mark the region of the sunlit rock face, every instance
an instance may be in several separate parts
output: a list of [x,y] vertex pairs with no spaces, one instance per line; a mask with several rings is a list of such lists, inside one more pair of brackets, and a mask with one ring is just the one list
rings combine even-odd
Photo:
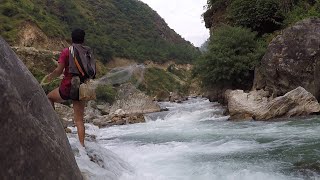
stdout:
[[269,91],[272,95],[274,97],[284,94],[300,86],[301,86],[311,93],[319,100],[320,96],[320,46],[319,48],[320,40],[320,19],[316,18],[312,18],[301,21],[290,27],[282,31],[282,33],[274,38],[270,44],[265,55],[262,60],[260,67],[256,69],[254,85],[254,89],[263,89]]
[[251,119],[260,120],[267,120],[275,118],[289,117],[305,115],[316,113],[320,111],[320,106],[318,102],[314,96],[303,88],[299,87],[281,96],[274,98],[270,97],[268,92],[263,90],[253,91],[246,93],[241,90],[227,91],[226,95],[228,102],[228,110],[230,114],[230,119],[235,120]]
[[1,118],[0,135],[1,148],[0,149],[0,178],[5,179],[83,179],[75,160],[62,126],[54,110],[51,106],[45,94],[36,80],[14,53],[4,40],[0,37],[0,100],[1,104],[0,113]]

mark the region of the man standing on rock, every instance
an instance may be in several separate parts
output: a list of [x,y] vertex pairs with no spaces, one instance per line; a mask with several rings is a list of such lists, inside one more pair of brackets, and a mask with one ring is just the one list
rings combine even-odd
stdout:
[[58,61],[58,65],[56,69],[46,77],[46,82],[49,82],[53,79],[59,76],[64,72],[64,76],[59,87],[51,91],[47,96],[51,103],[54,108],[54,102],[62,102],[66,100],[72,100],[74,112],[74,121],[76,125],[78,133],[79,140],[82,146],[84,146],[85,131],[83,119],[84,113],[85,101],[79,101],[79,93],[78,89],[81,82],[82,83],[87,79],[95,76],[95,65],[90,69],[89,73],[87,70],[91,63],[92,62],[86,62],[88,57],[91,58],[91,53],[90,48],[82,45],[84,43],[85,33],[82,29],[76,29],[71,33],[72,39],[72,46],[68,48],[63,49],[60,56]]

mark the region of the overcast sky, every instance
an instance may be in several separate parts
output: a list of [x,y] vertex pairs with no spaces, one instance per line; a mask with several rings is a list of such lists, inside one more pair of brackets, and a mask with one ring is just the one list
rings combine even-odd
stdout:
[[201,16],[204,11],[204,7],[206,4],[207,0],[140,0],[147,4],[153,9],[158,12],[159,15],[165,20],[168,25],[184,38],[189,41],[193,43],[197,47],[201,46],[201,44],[205,42],[209,36],[209,30],[205,28],[205,25]]

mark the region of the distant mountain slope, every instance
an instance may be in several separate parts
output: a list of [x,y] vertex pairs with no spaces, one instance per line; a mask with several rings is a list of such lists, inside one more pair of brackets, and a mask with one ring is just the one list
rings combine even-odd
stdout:
[[2,36],[13,45],[18,41],[18,33],[24,22],[31,22],[36,24],[45,34],[51,38],[60,39],[69,39],[70,30],[77,27],[85,29],[87,33],[87,43],[94,48],[95,51],[104,62],[113,57],[121,57],[138,60],[138,61],[151,60],[159,62],[174,60],[179,63],[191,63],[200,53],[190,42],[186,41],[179,35],[169,28],[163,19],[154,11],[148,6],[138,0],[39,0],[21,0],[17,1],[9,0],[2,0],[0,4],[0,35]]

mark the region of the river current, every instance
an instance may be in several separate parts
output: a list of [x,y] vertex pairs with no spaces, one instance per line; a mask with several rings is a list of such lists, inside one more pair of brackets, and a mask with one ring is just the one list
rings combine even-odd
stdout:
[[[219,104],[210,102],[206,99],[194,98],[180,104],[172,103],[161,103],[160,105],[169,109],[168,111],[146,115],[147,123],[111,127],[102,129],[90,127],[97,136],[97,145],[89,143],[86,150],[79,150],[87,154],[91,151],[99,151],[104,161],[104,168],[109,169],[112,175],[103,174],[107,172],[97,170],[80,155],[76,156],[79,167],[92,174],[92,179],[151,180],[272,180],[320,179],[320,122],[320,117],[315,116],[302,119],[298,118],[275,122],[259,122],[251,121],[239,122],[227,121],[228,117],[223,115],[224,109]],[[73,147],[77,139],[68,137]],[[95,172],[101,176],[94,176]]]

